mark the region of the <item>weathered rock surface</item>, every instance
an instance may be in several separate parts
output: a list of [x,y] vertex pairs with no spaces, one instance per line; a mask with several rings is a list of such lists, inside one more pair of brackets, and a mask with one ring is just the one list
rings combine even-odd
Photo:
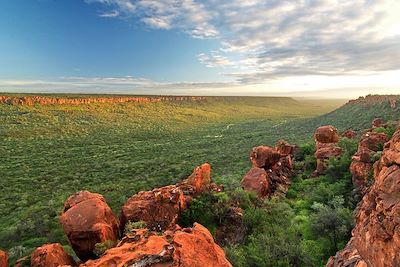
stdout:
[[350,167],[350,171],[352,175],[352,181],[355,188],[356,193],[361,196],[365,194],[367,189],[368,189],[370,177],[372,177],[373,167],[373,157],[375,153],[382,149],[385,142],[388,141],[387,135],[383,133],[379,133],[368,131],[362,135],[359,143],[357,152],[353,155],[352,160]]
[[253,148],[250,154],[250,159],[252,163],[253,167],[263,168],[268,169],[270,168],[278,162],[281,156],[279,152],[274,148],[273,148],[266,146],[259,146]]
[[290,177],[292,176],[293,168],[292,158],[295,148],[296,147],[282,140],[278,140],[276,147],[260,146],[253,148],[250,154],[250,159],[253,166],[241,181],[241,185],[244,190],[254,192],[260,197],[265,197],[271,194],[286,194],[288,188],[290,184]]
[[342,150],[337,144],[340,138],[338,132],[336,128],[330,125],[322,126],[317,128],[315,132],[314,137],[316,144],[316,149],[315,156],[317,160],[317,165],[316,169],[313,174],[313,176],[317,176],[324,172],[326,168],[326,161],[333,157],[338,157],[342,154]]
[[161,231],[169,228],[176,224],[179,216],[186,207],[187,200],[185,198],[182,190],[178,187],[173,185],[155,189],[151,191],[141,192],[129,198],[122,208],[120,215],[121,229],[124,229],[125,225],[130,221],[133,222],[144,221],[147,225],[148,228],[154,231]]
[[270,184],[269,183],[269,179],[267,179],[267,174],[264,168],[252,167],[249,172],[245,175],[241,182],[241,184],[242,188],[246,191],[254,192],[260,197],[264,197],[268,195],[269,193]]
[[103,256],[96,260],[91,260],[80,266],[85,267],[93,267],[108,266],[112,267],[133,266],[144,266],[171,267],[186,266],[197,267],[216,266],[223,267],[232,266],[226,258],[224,252],[214,241],[211,234],[206,228],[199,224],[195,223],[192,228],[181,229],[178,227],[175,229],[166,231],[161,235],[144,229],[140,229],[128,235],[114,248],[108,250]]
[[133,222],[144,221],[147,225],[148,228],[154,231],[163,231],[175,225],[180,215],[194,196],[203,192],[211,186],[210,184],[211,180],[210,175],[211,168],[209,164],[207,163],[195,168],[192,174],[184,181],[176,185],[167,186],[155,189],[151,191],[141,192],[129,198],[122,208],[120,214],[121,230],[123,230],[125,226],[129,221]]
[[116,242],[119,236],[119,223],[117,219],[103,197],[101,195],[92,193],[87,191],[80,191],[67,199],[64,205],[64,210],[60,218],[61,223],[72,247],[80,259],[83,260],[94,257],[93,250],[96,244],[109,240]]
[[0,251],[0,267],[7,267],[8,265],[8,257],[7,253],[1,250]]
[[380,118],[375,118],[372,122],[372,126],[375,128],[381,127],[383,124],[383,120]]
[[338,143],[340,138],[338,132],[338,130],[334,127],[330,125],[324,125],[326,126],[321,126],[317,128],[314,135],[314,140],[315,138],[316,142],[323,143]]
[[356,137],[357,137],[357,132],[354,131],[349,129],[349,130],[344,131],[342,134],[342,136],[347,138],[352,139]]
[[327,264],[328,267],[357,266],[379,267],[400,266],[400,193],[400,166],[398,161],[388,159],[395,159],[399,157],[400,153],[400,129],[394,135],[390,141],[386,143],[381,159],[376,163],[375,174],[375,181],[358,206],[358,213],[356,217],[356,225],[352,232],[352,237],[345,248],[334,256],[330,258]]
[[77,265],[73,258],[65,252],[64,248],[60,244],[56,243],[57,244],[47,244],[40,247],[35,250],[31,255],[31,267],[56,267],[66,265],[73,266]]

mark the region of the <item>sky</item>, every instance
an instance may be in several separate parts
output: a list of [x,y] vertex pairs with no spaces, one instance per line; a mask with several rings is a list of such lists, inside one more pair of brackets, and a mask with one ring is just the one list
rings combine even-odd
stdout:
[[254,95],[352,98],[369,94],[400,94],[400,0],[272,0],[121,0],[0,0],[0,92],[148,94],[203,95]]

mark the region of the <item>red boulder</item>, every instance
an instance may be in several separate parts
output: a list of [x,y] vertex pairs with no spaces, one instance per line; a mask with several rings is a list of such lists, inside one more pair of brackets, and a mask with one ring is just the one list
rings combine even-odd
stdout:
[[383,144],[388,141],[388,138],[386,134],[385,133],[367,132],[365,133],[364,133],[360,140],[359,147],[367,148],[373,151],[377,151],[382,149],[383,148]]
[[372,125],[375,129],[376,128],[382,127],[383,123],[383,120],[380,118],[376,118],[372,121]]
[[197,194],[202,192],[210,185],[211,179],[210,175],[211,171],[211,167],[209,163],[205,163],[200,166],[195,168],[192,174],[188,177],[187,182],[189,184],[195,186]]
[[120,215],[121,229],[123,229],[128,222],[133,222],[144,221],[149,229],[156,231],[164,230],[174,226],[180,214],[186,207],[186,200],[182,190],[177,186],[173,185],[171,186],[167,186],[155,189],[151,191],[140,192],[128,199],[126,203],[122,207]]
[[64,206],[64,210],[60,218],[61,223],[72,247],[75,251],[79,258],[83,260],[94,257],[93,251],[96,244],[110,240],[116,242],[119,235],[119,223],[117,219],[103,197],[98,194],[91,193],[87,191],[81,191],[68,198]]
[[274,148],[273,148],[266,146],[259,146],[253,148],[250,154],[250,159],[252,163],[253,167],[263,168],[268,169],[278,162],[281,156],[281,154]]
[[199,224],[195,223],[193,228],[175,229],[165,231],[161,236],[154,232],[150,232],[144,229],[140,229],[123,239],[118,246],[107,251],[103,256],[96,260],[89,261],[81,265],[83,267],[123,266],[142,266],[165,267],[178,267],[182,266],[199,267],[213,266],[224,267],[230,267],[232,266],[226,258],[223,250],[215,243],[211,234],[206,228]]
[[267,178],[267,174],[265,170],[261,168],[254,167],[250,169],[250,170],[244,177],[241,182],[241,187],[246,191],[255,192],[260,197],[266,197],[269,192],[269,181]]
[[31,255],[31,267],[56,267],[66,265],[73,266],[77,265],[73,258],[65,252],[64,248],[60,244],[56,243],[57,244],[47,244],[40,247],[35,250]]
[[1,250],[0,251],[0,267],[7,267],[8,265],[8,257],[7,253]]
[[317,128],[315,132],[314,137],[317,142],[326,143],[335,143],[339,142],[339,137],[338,130],[334,127],[330,125],[325,125],[327,126],[321,126]]
[[342,133],[342,136],[347,138],[352,139],[356,137],[357,136],[357,132],[356,132],[352,130],[346,130],[346,131]]

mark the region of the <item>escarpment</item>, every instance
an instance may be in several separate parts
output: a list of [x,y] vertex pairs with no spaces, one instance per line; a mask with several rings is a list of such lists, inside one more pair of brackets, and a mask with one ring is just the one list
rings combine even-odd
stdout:
[[352,232],[352,237],[344,249],[328,260],[327,267],[361,266],[366,267],[379,267],[400,266],[400,218],[400,130],[398,129],[394,134],[390,141],[385,143],[381,159],[374,164],[374,183],[358,205],[355,227]]
[[206,100],[206,97],[196,96],[159,96],[149,97],[143,96],[131,97],[127,96],[99,97],[78,97],[74,98],[70,97],[59,97],[37,96],[0,96],[0,104],[17,105],[26,105],[30,106],[35,105],[52,105],[56,104],[60,105],[77,105],[95,103],[125,103],[129,102],[134,103],[147,103],[154,102],[177,101],[181,102],[184,101],[202,101]]

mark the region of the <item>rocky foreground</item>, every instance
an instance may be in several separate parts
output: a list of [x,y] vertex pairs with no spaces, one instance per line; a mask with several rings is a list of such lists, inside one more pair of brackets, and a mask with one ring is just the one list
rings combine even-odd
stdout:
[[[385,143],[382,155],[378,161],[373,164],[375,181],[365,194],[357,209],[356,225],[352,232],[352,237],[345,248],[334,256],[330,258],[327,264],[328,267],[345,267],[349,266],[364,267],[379,267],[400,266],[400,128],[394,134],[391,140]],[[358,151],[354,159],[355,164],[366,162],[368,164],[366,168],[371,168],[369,162],[370,150],[376,148],[375,144],[379,144],[384,138],[384,136],[373,136],[367,132],[364,135],[360,143]],[[361,184],[365,189],[364,179],[355,179],[355,185],[359,186],[361,180]],[[365,154],[366,160],[360,161],[363,149],[368,149]],[[352,164],[353,175],[359,176],[353,171],[356,167]]]

